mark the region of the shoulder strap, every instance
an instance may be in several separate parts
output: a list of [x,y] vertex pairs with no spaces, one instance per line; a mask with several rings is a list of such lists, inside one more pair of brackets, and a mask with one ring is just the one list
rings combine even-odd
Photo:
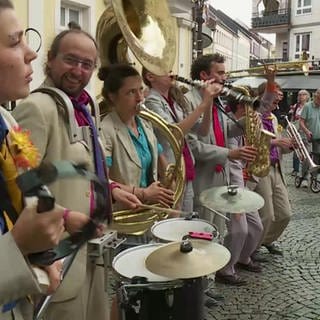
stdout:
[[[39,92],[47,94],[51,96],[58,104],[64,108],[67,114],[69,122],[69,134],[70,142],[73,143],[83,140],[87,141],[87,137],[88,133],[85,129],[85,127],[79,127],[77,123],[76,119],[74,115],[74,108],[72,103],[70,99],[66,93],[61,90],[57,88],[51,87],[41,87],[31,92]],[[94,116],[95,124],[99,133],[100,131],[100,120],[99,109],[98,105],[93,98],[89,94],[92,108],[91,114]]]

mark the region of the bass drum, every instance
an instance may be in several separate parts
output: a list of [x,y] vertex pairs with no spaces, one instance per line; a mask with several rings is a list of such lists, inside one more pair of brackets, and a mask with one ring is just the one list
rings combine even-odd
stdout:
[[185,236],[189,236],[191,232],[192,233],[197,233],[201,238],[201,235],[208,234],[212,235],[213,241],[219,242],[219,234],[215,225],[211,224],[205,220],[197,219],[193,219],[189,220],[182,218],[176,218],[174,219],[169,219],[158,222],[153,225],[151,229],[151,232],[156,241],[164,242],[165,243],[177,241],[181,241]]
[[147,256],[163,244],[148,244],[124,250],[113,259],[112,267],[118,276],[117,293],[120,317],[121,320],[203,320],[203,293],[204,291],[202,278],[198,278],[185,280],[172,279],[157,275],[149,271],[144,264]]

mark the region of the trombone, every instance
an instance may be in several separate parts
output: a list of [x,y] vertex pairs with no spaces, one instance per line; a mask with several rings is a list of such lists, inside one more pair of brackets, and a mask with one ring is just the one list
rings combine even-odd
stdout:
[[293,147],[298,157],[300,162],[307,161],[309,166],[309,170],[311,173],[316,171],[320,169],[320,165],[316,165],[313,161],[297,129],[292,122],[289,121],[288,116],[284,117],[287,123],[287,134],[289,138],[293,140]]
[[246,76],[264,76],[265,68],[269,66],[274,67],[277,74],[285,75],[303,72],[307,77],[309,73],[309,63],[313,63],[315,60],[298,60],[296,61],[283,62],[266,64],[259,66],[250,68],[231,71],[227,72],[228,78],[236,78]]

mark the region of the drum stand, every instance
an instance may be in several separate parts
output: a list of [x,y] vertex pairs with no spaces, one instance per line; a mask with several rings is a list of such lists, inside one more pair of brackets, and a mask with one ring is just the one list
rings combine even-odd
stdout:
[[89,257],[91,257],[95,259],[103,257],[103,263],[105,274],[105,291],[107,291],[108,269],[112,264],[113,257],[117,254],[117,250],[120,246],[122,244],[126,241],[126,238],[118,238],[117,231],[113,230],[107,230],[104,236],[90,240],[88,243],[88,253]]

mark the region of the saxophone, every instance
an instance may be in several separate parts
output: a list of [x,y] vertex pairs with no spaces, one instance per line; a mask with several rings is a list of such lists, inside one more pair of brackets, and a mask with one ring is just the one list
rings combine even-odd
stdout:
[[[270,166],[270,154],[271,140],[276,137],[274,134],[262,128],[262,123],[260,117],[253,107],[254,99],[246,99],[245,102],[245,118],[246,118],[244,131],[245,137],[245,143],[256,148],[257,154],[255,161],[248,163],[247,170],[248,173],[251,177],[253,175],[257,177],[264,177],[269,174]],[[234,85],[233,90],[239,91],[249,97],[251,97],[250,93],[248,89],[242,86],[236,87]]]

